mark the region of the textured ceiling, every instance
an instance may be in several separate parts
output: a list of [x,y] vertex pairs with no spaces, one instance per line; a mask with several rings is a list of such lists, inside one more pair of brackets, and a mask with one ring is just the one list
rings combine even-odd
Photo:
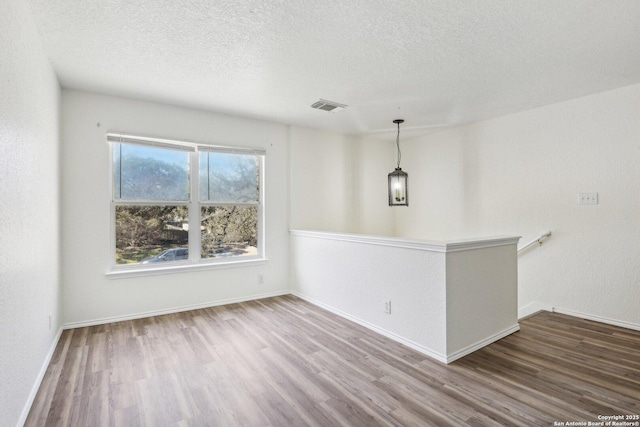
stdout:
[[[403,129],[426,129],[430,126],[456,125],[512,113],[568,99],[640,82],[640,1],[537,0],[533,1],[499,0],[306,0],[29,0],[46,49],[63,87],[126,96],[340,132],[382,134],[378,131],[395,128],[392,119],[405,118]],[[349,105],[343,112],[333,113],[311,109],[310,105],[321,98]]]

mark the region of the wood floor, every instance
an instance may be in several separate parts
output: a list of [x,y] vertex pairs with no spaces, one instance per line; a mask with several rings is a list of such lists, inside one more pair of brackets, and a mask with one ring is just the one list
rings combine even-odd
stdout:
[[29,426],[337,426],[388,426],[508,425],[553,426],[555,421],[598,421],[598,415],[640,415],[640,332],[609,326],[552,313],[541,313],[522,322],[520,331],[447,366],[292,296],[285,296],[170,315],[64,331],[25,425]]

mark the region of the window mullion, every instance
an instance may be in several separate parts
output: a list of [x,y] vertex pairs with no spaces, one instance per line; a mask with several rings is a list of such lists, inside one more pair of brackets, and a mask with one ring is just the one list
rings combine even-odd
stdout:
[[190,190],[189,213],[189,260],[193,262],[198,262],[201,258],[201,234],[200,230],[201,218],[201,212],[199,200],[199,155],[198,150],[194,152],[190,153],[190,163],[189,167],[190,175]]
[[258,248],[259,254],[264,257],[265,255],[265,213],[264,206],[265,184],[264,186],[265,178],[265,160],[262,156],[259,161],[258,194]]

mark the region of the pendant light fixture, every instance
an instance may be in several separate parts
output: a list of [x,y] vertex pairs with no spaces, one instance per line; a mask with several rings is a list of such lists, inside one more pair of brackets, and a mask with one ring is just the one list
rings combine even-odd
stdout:
[[397,153],[397,166],[394,171],[388,174],[388,192],[389,206],[408,206],[408,174],[403,171],[400,167],[401,158],[401,154],[399,142],[400,128],[400,124],[405,121],[402,119],[397,119],[392,122],[397,124],[397,135],[396,139]]

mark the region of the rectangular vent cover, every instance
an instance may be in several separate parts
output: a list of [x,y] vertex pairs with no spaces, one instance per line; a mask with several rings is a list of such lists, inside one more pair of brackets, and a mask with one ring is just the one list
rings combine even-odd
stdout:
[[313,108],[318,109],[326,111],[331,111],[336,112],[341,110],[348,106],[347,105],[338,103],[336,102],[320,99],[320,101],[316,102],[310,106]]

